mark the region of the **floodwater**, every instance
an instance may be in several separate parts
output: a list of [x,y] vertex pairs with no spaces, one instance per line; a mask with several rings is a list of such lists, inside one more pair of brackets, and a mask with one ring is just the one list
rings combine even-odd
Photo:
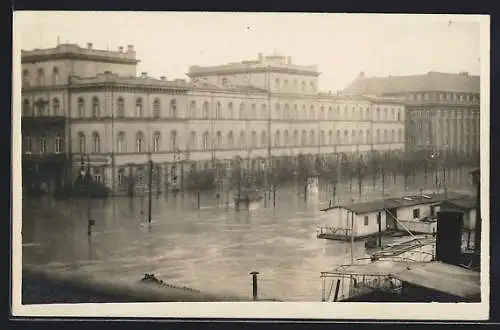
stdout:
[[[146,273],[153,273],[170,284],[189,287],[207,292],[250,297],[252,293],[251,271],[259,271],[259,297],[291,301],[321,301],[321,284],[320,273],[351,261],[351,249],[355,259],[365,257],[364,241],[351,243],[316,239],[316,227],[326,224],[320,209],[328,205],[333,188],[320,184],[320,193],[315,197],[302,195],[303,189],[296,184],[278,187],[275,208],[272,197],[257,210],[237,212],[216,199],[215,192],[201,192],[199,208],[197,204],[197,196],[188,194],[152,196],[152,224],[148,225],[148,197],[118,197],[107,200],[56,200],[46,197],[23,201],[23,264],[39,266],[59,272],[71,271],[90,272],[94,275],[108,276],[132,283],[137,281]],[[449,176],[448,189],[470,190],[472,185],[465,169]],[[362,200],[379,199],[382,195],[381,184],[367,179],[362,188]],[[404,192],[402,178],[387,178],[384,186],[385,196],[397,196]],[[360,200],[355,181],[351,191],[348,183],[340,185],[336,190],[342,201]],[[409,191],[416,191],[424,185],[422,175],[410,182]],[[88,204],[92,217],[95,221],[90,239],[87,234]],[[427,188],[432,188],[432,175],[429,175]]]

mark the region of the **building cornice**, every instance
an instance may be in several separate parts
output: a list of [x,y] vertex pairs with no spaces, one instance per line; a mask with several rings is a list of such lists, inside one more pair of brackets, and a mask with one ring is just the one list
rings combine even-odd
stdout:
[[301,75],[314,77],[318,77],[321,73],[319,72],[315,72],[303,69],[293,68],[267,67],[259,67],[257,68],[241,68],[236,69],[232,68],[224,69],[226,68],[203,68],[203,71],[192,71],[187,73],[186,75],[191,78],[201,77],[206,76],[212,76],[231,75],[235,74],[258,73],[263,73],[267,72],[276,73],[284,73]]
[[129,64],[134,65],[139,64],[140,60],[129,58],[119,58],[111,56],[100,55],[84,54],[79,54],[71,52],[62,52],[58,53],[53,53],[48,55],[44,54],[22,55],[21,60],[22,64],[34,62],[44,62],[48,61],[69,59],[70,60],[95,61],[110,63],[119,64]]

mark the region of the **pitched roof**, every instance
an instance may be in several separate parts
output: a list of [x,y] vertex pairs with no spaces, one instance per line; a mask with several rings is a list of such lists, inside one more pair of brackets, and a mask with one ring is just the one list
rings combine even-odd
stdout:
[[367,77],[361,76],[354,80],[343,92],[352,93],[376,95],[395,94],[409,92],[441,91],[446,92],[480,93],[480,77],[472,75],[459,74],[435,72],[428,72],[430,73],[419,75],[379,77]]
[[436,194],[427,194],[411,196],[404,196],[396,198],[391,198],[383,200],[377,200],[369,202],[357,203],[333,206],[321,210],[323,211],[327,211],[332,209],[341,208],[351,211],[357,214],[364,214],[383,210],[393,208],[408,207],[418,205],[422,205],[443,202],[443,201],[464,199],[468,197],[462,194],[450,191],[451,192]]
[[459,208],[459,209],[468,210],[476,208],[476,198],[470,197],[463,197],[465,198],[456,199],[445,201],[441,204],[445,205],[449,205],[453,207],[453,206]]

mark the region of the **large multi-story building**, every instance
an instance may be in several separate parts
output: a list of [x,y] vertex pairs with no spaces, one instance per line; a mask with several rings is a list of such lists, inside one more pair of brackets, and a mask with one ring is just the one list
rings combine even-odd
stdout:
[[479,126],[480,110],[480,78],[464,72],[457,74],[434,72],[421,75],[385,77],[365,77],[364,72],[344,90],[345,92],[396,97],[404,99],[406,110],[406,148],[419,150],[426,149],[448,150],[467,155],[478,154],[480,133]]
[[156,185],[165,186],[173,176],[182,178],[183,170],[212,167],[214,162],[233,159],[235,155],[248,160],[247,166],[254,169],[267,166],[268,160],[303,155],[331,155],[345,153],[392,150],[402,150],[404,146],[404,130],[405,108],[398,98],[353,96],[318,92],[318,67],[294,65],[287,57],[259,55],[257,61],[247,61],[212,67],[191,66],[188,74],[190,81],[179,79],[153,78],[144,72],[137,76],[137,59],[132,45],[117,51],[97,50],[89,43],[85,49],[75,44],[59,44],[54,48],[22,51],[23,86],[22,93],[23,174],[30,184],[45,182],[51,187],[73,184],[81,168],[81,159],[89,159],[93,178],[109,186],[114,191],[126,191],[132,177],[139,184],[145,180],[147,161],[152,160],[156,168]]

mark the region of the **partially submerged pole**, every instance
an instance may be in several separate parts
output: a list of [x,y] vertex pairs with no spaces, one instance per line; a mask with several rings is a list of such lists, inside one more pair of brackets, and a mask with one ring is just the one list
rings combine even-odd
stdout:
[[153,162],[151,159],[149,162],[149,172],[148,191],[148,220],[149,224],[151,224],[152,218],[152,184],[153,166]]
[[252,292],[253,300],[256,301],[258,300],[258,292],[257,275],[260,273],[256,271],[254,271],[249,274],[252,275]]
[[354,264],[354,247],[353,249],[354,243],[354,211],[351,211],[351,264]]
[[382,234],[381,217],[381,212],[378,212],[377,216],[378,228],[378,243],[380,249],[382,246]]

